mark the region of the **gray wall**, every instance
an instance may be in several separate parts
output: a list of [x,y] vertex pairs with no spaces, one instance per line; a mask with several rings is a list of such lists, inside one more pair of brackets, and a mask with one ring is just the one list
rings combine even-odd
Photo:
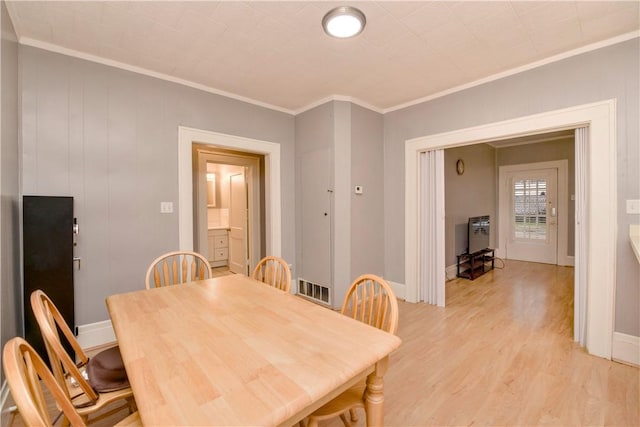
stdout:
[[[382,115],[345,101],[331,101],[296,116],[297,222],[297,261],[300,277],[323,284],[333,284],[333,305],[339,307],[350,284],[356,277],[364,273],[383,274],[384,241],[383,236],[383,120]],[[363,185],[365,194],[355,196],[354,185]],[[329,229],[321,210],[329,212],[331,223]],[[327,188],[333,189],[333,193],[326,193]],[[321,185],[320,181],[327,182],[328,186]]]
[[397,111],[386,114],[384,118],[385,130],[385,274],[389,279],[404,283],[404,150],[407,139],[470,127],[613,98],[617,99],[617,172],[618,228],[617,243],[615,331],[640,337],[640,311],[637,304],[640,299],[640,267],[629,245],[628,230],[629,224],[638,222],[638,216],[625,214],[625,199],[640,199],[640,180],[639,107],[639,62],[640,42],[636,39],[583,54]]
[[[1,20],[0,71],[1,86],[0,127],[1,132],[0,155],[0,184],[1,188],[0,211],[0,278],[1,348],[11,338],[17,335],[22,335],[22,311],[20,277],[19,220],[19,197],[18,120],[18,46],[16,42],[16,35],[8,15],[4,1],[0,5]],[[0,375],[0,383],[4,382],[4,370]]]
[[[384,222],[384,198],[383,189],[384,185],[383,128],[383,115],[352,104],[351,111],[351,185],[348,189],[351,199],[351,281],[362,274],[369,273],[384,276],[384,231],[382,226]],[[355,195],[355,185],[363,185],[363,195]]]
[[[281,147],[282,217],[282,257],[292,260],[295,254],[294,205],[294,116],[138,74],[30,47],[20,46],[21,64],[23,163],[22,177],[24,194],[73,196],[80,229],[76,255],[82,257],[82,269],[76,272],[76,318],[79,325],[108,319],[104,302],[107,295],[144,288],[143,276],[150,262],[160,254],[178,248],[178,125],[186,126],[279,143]],[[174,214],[159,214],[160,201],[174,201]]]
[[295,119],[295,133],[296,147],[295,152],[296,184],[296,264],[295,278],[300,278],[331,287],[333,280],[331,276],[331,219],[333,215],[331,208],[331,194],[327,191],[333,188],[333,165],[334,125],[334,103],[329,102],[297,115]]
[[[445,265],[449,266],[457,263],[457,255],[465,252],[467,248],[467,226],[469,217],[488,214],[491,218],[491,233],[490,247],[496,248],[497,225],[496,206],[497,201],[496,186],[496,169],[495,148],[485,144],[479,144],[462,147],[458,147],[445,150],[445,249]],[[463,159],[465,167],[464,174],[459,176],[456,171],[456,163],[458,159]]]
[[568,218],[567,225],[567,255],[574,256],[575,232],[575,201],[571,199],[571,195],[575,195],[575,147],[574,138],[552,141],[548,141],[532,144],[522,145],[500,148],[497,151],[497,167],[501,166],[561,160],[568,159],[568,187],[567,202],[568,210],[567,214]]

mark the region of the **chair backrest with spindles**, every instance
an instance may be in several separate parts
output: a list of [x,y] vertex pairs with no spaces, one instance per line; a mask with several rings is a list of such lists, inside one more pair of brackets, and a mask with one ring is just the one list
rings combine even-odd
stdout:
[[25,424],[29,426],[53,426],[44,395],[43,386],[50,392],[69,423],[74,427],[84,427],[85,423],[74,407],[68,395],[58,383],[44,362],[33,348],[22,337],[15,337],[6,343],[3,350],[3,363],[6,377],[11,393]]
[[[30,300],[33,313],[42,334],[53,374],[58,383],[65,392],[68,398],[72,398],[65,384],[67,376],[73,377],[81,390],[85,393],[89,401],[95,402],[99,396],[82,374],[80,368],[88,363],[88,357],[80,345],[59,311],[48,296],[41,290],[34,290],[31,295]],[[60,331],[75,353],[77,363],[71,358],[64,347],[58,331]]]
[[148,268],[145,278],[145,285],[147,289],[157,287],[168,286],[193,281],[206,279],[211,277],[211,267],[207,259],[199,253],[187,251],[174,251],[162,255],[154,260]]
[[344,298],[341,312],[343,314],[387,332],[395,334],[398,326],[399,314],[397,300],[395,295],[389,284],[384,279],[372,274],[366,274],[360,276],[353,282]]
[[283,291],[289,292],[291,284],[291,273],[288,264],[281,258],[273,256],[266,256],[256,266],[251,277]]

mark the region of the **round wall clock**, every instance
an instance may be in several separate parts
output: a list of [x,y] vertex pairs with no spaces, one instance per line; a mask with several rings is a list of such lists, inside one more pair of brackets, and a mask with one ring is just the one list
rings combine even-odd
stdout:
[[456,163],[456,170],[458,175],[462,175],[464,172],[464,163],[462,159],[458,159]]

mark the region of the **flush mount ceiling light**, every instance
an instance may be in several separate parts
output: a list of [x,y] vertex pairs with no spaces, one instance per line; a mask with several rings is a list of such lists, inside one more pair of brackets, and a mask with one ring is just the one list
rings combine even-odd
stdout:
[[347,38],[356,36],[363,31],[366,23],[366,19],[364,15],[359,9],[348,6],[341,6],[330,11],[323,17],[322,24],[324,31],[329,35],[338,38]]

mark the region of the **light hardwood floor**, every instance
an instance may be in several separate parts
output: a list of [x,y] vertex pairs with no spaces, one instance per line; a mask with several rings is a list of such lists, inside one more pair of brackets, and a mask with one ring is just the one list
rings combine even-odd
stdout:
[[[591,356],[572,341],[573,291],[573,268],[507,261],[504,269],[493,271],[473,281],[458,279],[447,283],[447,308],[400,302],[400,322],[398,332],[403,341],[401,348],[391,356],[390,367],[385,379],[385,425],[391,426],[513,425],[522,426],[614,425],[623,426],[640,426],[640,372],[637,368]],[[319,425],[335,427],[342,426],[341,420],[337,419]],[[365,426],[365,421],[362,413],[355,426]],[[111,424],[107,421],[91,425],[99,427]],[[17,416],[14,426],[22,425]]]

